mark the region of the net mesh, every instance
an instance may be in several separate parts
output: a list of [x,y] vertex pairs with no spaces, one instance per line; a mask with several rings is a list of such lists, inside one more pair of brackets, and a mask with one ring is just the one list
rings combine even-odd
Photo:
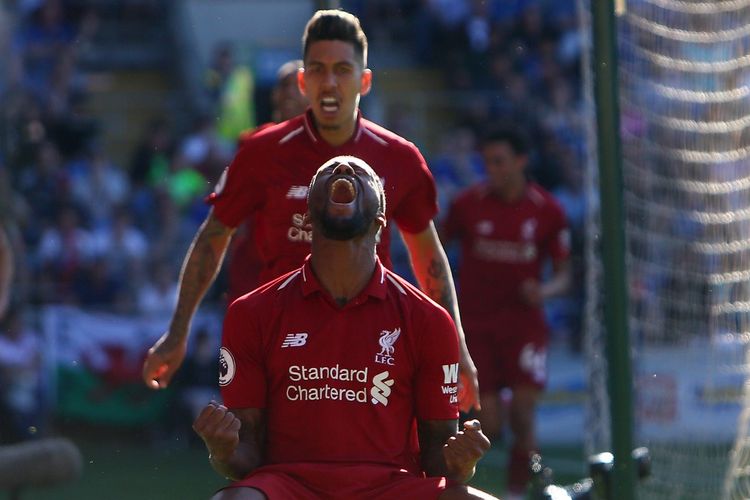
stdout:
[[[750,394],[743,394],[748,364],[750,292],[750,54],[750,0],[683,1],[679,0],[629,0],[618,20],[618,46],[629,313],[635,389],[636,445],[648,445],[653,459],[653,474],[639,487],[639,498],[676,498],[687,499],[750,498],[750,409],[742,409]],[[604,345],[602,268],[598,245],[602,222],[598,214],[596,140],[591,124],[587,184],[591,211],[588,222],[587,273],[588,286],[586,343],[590,390],[586,447],[588,452],[606,451],[610,447],[609,409]],[[590,0],[578,1],[586,48],[585,94],[590,124],[594,123],[592,97]]]

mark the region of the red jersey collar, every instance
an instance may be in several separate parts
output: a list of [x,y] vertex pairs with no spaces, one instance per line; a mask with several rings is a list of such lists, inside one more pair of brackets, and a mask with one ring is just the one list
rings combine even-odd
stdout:
[[[386,269],[377,255],[374,271],[370,280],[357,297],[351,300],[347,305],[352,305],[361,303],[369,296],[383,300],[386,296],[387,291],[386,276]],[[322,286],[315,275],[311,267],[311,260],[310,255],[308,255],[301,269],[301,289],[304,297],[306,297],[315,292],[319,292],[330,298],[330,295]]]
[[[303,122],[305,130],[312,142],[317,145],[324,145],[330,148],[334,148],[321,137],[315,125],[314,116],[311,108],[309,107],[303,116]],[[363,129],[361,123],[362,116],[361,112],[358,108],[354,132],[347,142],[337,147],[344,147],[352,143],[356,144],[359,140],[362,134]]]

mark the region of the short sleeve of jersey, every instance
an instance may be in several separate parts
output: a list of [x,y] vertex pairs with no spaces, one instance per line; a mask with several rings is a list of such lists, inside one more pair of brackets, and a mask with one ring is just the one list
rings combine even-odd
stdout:
[[[437,194],[435,182],[422,155],[416,147],[412,145],[405,152],[402,159],[404,170],[410,172],[409,188],[405,195],[393,212],[393,217],[400,229],[409,233],[418,233],[426,229],[431,220],[438,214]],[[386,203],[388,199],[388,179],[386,179]]]
[[550,257],[553,261],[560,261],[569,257],[570,253],[571,238],[566,216],[561,206],[554,199],[552,206],[554,209],[550,210],[551,226],[551,237],[548,249]]
[[229,408],[262,408],[266,406],[266,390],[267,382],[263,362],[261,332],[256,322],[249,317],[250,307],[241,300],[235,302],[228,308],[224,323],[220,353],[220,376],[219,381],[223,402]]
[[434,311],[425,312],[416,318],[421,324],[414,326],[421,330],[419,368],[415,385],[417,419],[424,420],[438,420],[458,418],[458,363],[459,357],[457,332],[453,321],[444,309],[436,307]]
[[231,227],[236,227],[246,220],[249,214],[264,202],[263,178],[260,174],[259,165],[263,163],[258,157],[258,148],[255,144],[254,138],[251,136],[246,139],[229,166],[222,174],[213,191],[206,199],[207,203],[213,206],[214,216],[225,225]]

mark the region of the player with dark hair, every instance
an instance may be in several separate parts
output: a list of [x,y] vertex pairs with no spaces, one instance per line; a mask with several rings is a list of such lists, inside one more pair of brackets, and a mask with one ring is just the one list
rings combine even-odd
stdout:
[[233,302],[227,311],[220,353],[222,368],[219,380],[224,404],[208,403],[192,425],[207,447],[214,470],[236,482],[215,495],[215,499],[251,499],[478,498],[495,498],[463,484],[473,476],[475,465],[490,445],[477,420],[468,421],[459,433],[457,416],[458,336],[449,313],[405,280],[384,267],[375,250],[386,223],[386,195],[378,176],[366,162],[348,155],[331,159],[318,169],[309,187],[307,220],[314,232],[310,255],[299,268],[268,283]]
[[[307,24],[303,38],[304,69],[298,73],[298,85],[311,103],[305,114],[258,132],[247,139],[207,200],[213,207],[198,232],[185,261],[180,279],[179,299],[168,331],[150,350],[143,369],[143,380],[152,388],[165,388],[184,358],[191,321],[196,309],[221,266],[224,253],[236,227],[250,216],[254,217],[254,236],[264,266],[260,281],[267,281],[298,267],[310,250],[313,229],[304,218],[309,178],[325,160],[338,155],[356,155],[375,167],[384,184],[389,201],[386,217],[398,225],[410,255],[414,273],[422,289],[452,315],[459,333],[461,374],[464,387],[461,404],[463,410],[479,407],[476,369],[465,345],[450,269],[432,221],[438,210],[435,184],[423,157],[414,144],[362,117],[359,108],[360,98],[371,90],[372,74],[367,67],[367,40],[356,17],[344,11],[325,10],[316,12]],[[385,266],[391,268],[389,249],[391,239],[389,228],[385,226],[377,252]]]
[[[482,409],[479,414],[490,440],[498,438],[503,427],[504,416],[501,389],[509,388],[512,392],[508,413],[513,438],[508,474],[509,494],[522,495],[529,477],[529,460],[536,447],[534,424],[536,402],[546,383],[546,354],[548,331],[542,307],[545,299],[565,293],[570,283],[569,237],[566,219],[563,210],[554,198],[536,183],[527,180],[525,173],[529,160],[529,144],[518,130],[498,127],[490,131],[480,140],[480,149],[488,180],[470,187],[455,198],[445,219],[443,235],[446,241],[460,240],[461,249],[459,268],[459,289],[468,342],[480,373]],[[552,264],[551,276],[542,282],[543,265],[550,260]]]

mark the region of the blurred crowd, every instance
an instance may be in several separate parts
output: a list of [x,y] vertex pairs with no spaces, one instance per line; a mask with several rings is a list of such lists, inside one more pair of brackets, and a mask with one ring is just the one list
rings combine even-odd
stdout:
[[[17,369],[18,360],[38,369],[33,332],[16,324],[27,306],[68,304],[91,310],[169,317],[176,297],[176,283],[182,257],[208,209],[203,200],[234,153],[233,133],[273,118],[256,112],[252,98],[238,115],[227,116],[226,92],[252,89],[251,75],[239,70],[227,46],[216,48],[214,62],[206,69],[205,94],[215,108],[193,118],[191,126],[179,128],[166,117],[156,118],[142,130],[141,139],[123,165],[116,162],[101,145],[106,122],[91,115],[88,98],[97,83],[78,64],[80,54],[94,42],[99,25],[95,1],[19,0],[0,8],[0,224],[6,228],[17,258],[11,310],[0,328],[0,378]],[[567,212],[573,232],[574,257],[579,274],[574,282],[582,286],[581,267],[584,200],[582,185],[584,142],[580,88],[580,44],[574,0],[349,0],[340,4],[360,17],[371,41],[385,40],[414,47],[415,63],[439,69],[455,108],[456,124],[436,151],[423,151],[437,181],[443,209],[457,191],[484,177],[474,142],[482,127],[491,121],[509,120],[527,129],[533,140],[532,177],[555,194]],[[553,326],[577,348],[582,288],[550,308]],[[123,0],[123,14],[149,8],[150,0]],[[222,276],[206,300],[220,305],[226,286]]]

